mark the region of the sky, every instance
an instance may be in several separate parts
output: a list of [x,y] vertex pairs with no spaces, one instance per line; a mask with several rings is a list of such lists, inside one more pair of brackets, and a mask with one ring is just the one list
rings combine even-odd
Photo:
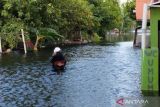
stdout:
[[121,4],[126,2],[128,0],[120,0],[120,2]]

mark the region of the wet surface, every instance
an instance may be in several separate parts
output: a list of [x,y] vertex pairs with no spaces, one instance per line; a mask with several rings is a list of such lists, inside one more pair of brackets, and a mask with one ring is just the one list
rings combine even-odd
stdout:
[[14,53],[6,55],[2,55],[0,58],[0,107],[111,107],[116,98],[123,97],[134,97],[138,98],[141,97],[140,84],[140,50],[132,48],[132,42],[121,42],[116,45],[112,46],[96,46],[90,45],[71,47],[67,47],[63,49],[68,61],[66,67],[65,72],[61,75],[57,75],[52,68],[49,62],[49,59],[52,53],[52,50],[42,50],[37,53],[30,53],[26,56],[18,53]]

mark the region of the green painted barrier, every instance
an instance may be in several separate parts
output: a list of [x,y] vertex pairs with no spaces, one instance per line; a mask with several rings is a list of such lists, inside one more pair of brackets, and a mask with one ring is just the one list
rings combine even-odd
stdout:
[[142,65],[141,80],[141,89],[143,93],[148,93],[157,94],[159,90],[159,74],[158,70],[159,72],[158,68],[159,70],[158,65],[159,65],[158,62],[158,48],[150,48],[152,49],[148,49],[142,50]]

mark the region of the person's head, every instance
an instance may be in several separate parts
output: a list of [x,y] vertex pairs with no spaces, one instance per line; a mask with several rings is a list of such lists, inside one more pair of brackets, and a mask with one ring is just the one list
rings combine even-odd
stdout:
[[54,51],[54,55],[55,54],[62,51],[61,50],[59,47],[55,47]]

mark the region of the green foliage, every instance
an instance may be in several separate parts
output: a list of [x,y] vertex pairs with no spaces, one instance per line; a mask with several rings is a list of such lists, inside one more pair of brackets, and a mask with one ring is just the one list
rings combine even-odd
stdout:
[[96,21],[97,22],[98,22],[97,26],[94,27],[94,31],[95,29],[98,33],[100,35],[104,37],[105,37],[105,32],[108,30],[110,30],[114,28],[120,28],[121,22],[120,20],[122,19],[121,16],[121,11],[120,6],[117,0],[89,0],[89,1],[92,5],[93,6],[92,11],[93,9],[94,18]]
[[123,10],[126,15],[127,13],[129,17],[133,20],[137,19],[136,18],[134,12],[133,14],[133,10],[135,10],[136,1],[134,0],[129,0],[124,4],[123,5]]
[[53,40],[56,39],[63,38],[63,36],[57,33],[54,29],[48,28],[40,28],[37,35],[41,35],[46,38],[49,38]]
[[[30,39],[34,39],[39,35],[46,37],[44,38],[48,38],[51,40],[56,40],[66,38],[71,38],[68,36],[73,36],[77,33],[74,32],[83,32],[88,33],[86,32],[90,31],[93,33],[88,35],[99,35],[105,37],[105,32],[108,30],[115,28],[119,28],[120,27],[122,18],[120,6],[118,2],[118,0],[1,0],[0,3],[0,29],[1,33],[5,34],[5,37],[3,34],[3,39],[7,41],[9,44],[11,48],[16,47],[16,45],[19,40],[17,37],[17,33],[19,32],[21,28],[25,28],[25,31],[29,32],[30,37],[33,37]],[[94,36],[96,42],[96,38],[99,42],[99,36]],[[36,40],[31,40],[34,41]]]
[[87,34],[89,33],[83,32],[82,33],[82,39],[85,40],[90,41],[90,35]]
[[135,8],[135,0],[129,0],[131,1],[127,1],[127,3],[122,5],[122,19],[123,17],[122,22],[122,31],[126,32],[127,31],[131,29],[131,27],[135,25],[136,24],[135,19],[135,13],[134,15],[133,11]]
[[18,42],[20,39],[19,40],[20,36],[20,30],[24,28],[24,23],[16,19],[11,19],[13,20],[9,20],[2,28],[1,31],[2,39],[4,40],[9,44],[10,48],[12,48],[16,47]]
[[94,33],[92,39],[91,39],[93,43],[100,43],[100,42],[102,38],[103,37],[101,37],[96,33]]
[[92,13],[91,8],[86,0],[62,0],[57,3],[58,7],[61,12],[61,17],[59,25],[59,29],[62,34],[72,35],[73,34],[69,34],[73,31],[78,28],[78,29],[82,30],[80,29],[89,29],[93,27],[91,26],[94,26],[93,16]]

